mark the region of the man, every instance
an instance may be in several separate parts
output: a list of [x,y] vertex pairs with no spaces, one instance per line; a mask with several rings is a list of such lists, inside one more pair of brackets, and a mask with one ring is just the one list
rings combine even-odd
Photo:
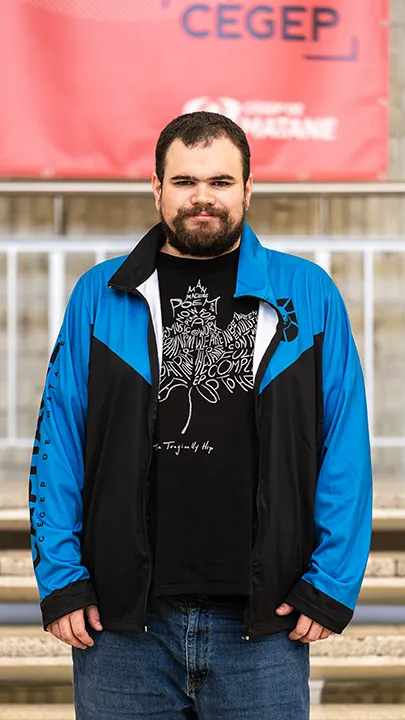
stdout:
[[311,262],[263,248],[244,219],[251,200],[250,152],[245,134],[233,121],[214,113],[196,112],[176,118],[162,131],[156,147],[156,171],[151,181],[161,223],[150,230],[128,257],[103,262],[80,278],[69,301],[59,339],[52,354],[35,439],[30,486],[32,547],[45,630],[72,646],[77,719],[181,718],[192,708],[202,720],[302,720],[309,717],[309,643],[343,631],[352,616],[366,566],[371,534],[371,469],[364,386],[359,360],[342,298],[329,276]]

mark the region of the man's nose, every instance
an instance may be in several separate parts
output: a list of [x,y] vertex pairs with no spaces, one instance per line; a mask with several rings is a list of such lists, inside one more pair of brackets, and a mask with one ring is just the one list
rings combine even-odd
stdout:
[[215,202],[215,198],[212,189],[207,185],[203,183],[199,183],[194,187],[194,191],[192,195],[191,202],[194,204],[208,205],[213,205]]

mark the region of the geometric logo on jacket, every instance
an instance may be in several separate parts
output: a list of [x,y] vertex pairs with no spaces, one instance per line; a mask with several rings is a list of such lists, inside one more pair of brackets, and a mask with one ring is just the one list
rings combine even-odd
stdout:
[[295,309],[292,301],[290,298],[276,299],[276,302],[281,312],[284,322],[283,335],[281,340],[285,342],[292,342],[298,335],[298,324]]

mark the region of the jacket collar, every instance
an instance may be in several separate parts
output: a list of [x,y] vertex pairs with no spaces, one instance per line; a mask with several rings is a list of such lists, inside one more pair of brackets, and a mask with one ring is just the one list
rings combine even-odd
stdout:
[[[272,255],[260,243],[250,226],[245,222],[242,234],[236,286],[234,297],[253,296],[270,303],[276,305],[275,297],[270,282],[269,263]],[[127,290],[134,290],[152,275],[156,268],[158,255],[165,240],[160,222],[152,228],[141,240],[128,256],[108,282],[108,286],[116,289]]]
[[234,297],[238,297],[246,295],[253,296],[266,301],[273,305],[277,305],[270,280],[270,271],[271,253],[262,246],[257,237],[250,226],[245,222],[241,240],[239,261],[236,286]]
[[108,282],[108,286],[116,289],[127,290],[129,291],[134,290],[151,276],[156,269],[158,254],[165,241],[161,225],[160,223],[152,227],[149,231],[134,248]]

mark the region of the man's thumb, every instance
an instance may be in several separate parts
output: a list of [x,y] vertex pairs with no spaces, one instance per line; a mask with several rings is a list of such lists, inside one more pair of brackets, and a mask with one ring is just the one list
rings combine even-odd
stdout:
[[89,622],[92,627],[97,630],[101,630],[103,629],[101,624],[100,619],[98,608],[96,605],[91,605],[86,608],[86,610]]
[[293,606],[284,603],[276,609],[276,613],[280,615],[285,615],[289,614],[294,610]]

